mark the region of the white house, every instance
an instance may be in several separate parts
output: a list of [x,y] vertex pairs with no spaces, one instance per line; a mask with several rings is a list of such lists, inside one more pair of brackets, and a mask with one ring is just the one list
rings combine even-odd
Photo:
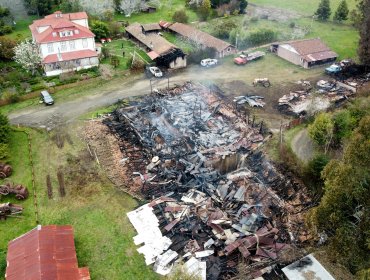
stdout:
[[47,16],[43,19],[35,20],[29,27],[32,33],[33,40],[38,44],[44,70],[47,76],[58,75],[65,72],[90,68],[99,65],[98,55],[95,44],[94,35],[90,30],[88,24],[88,15],[84,12],[72,13],[66,14],[59,11]]

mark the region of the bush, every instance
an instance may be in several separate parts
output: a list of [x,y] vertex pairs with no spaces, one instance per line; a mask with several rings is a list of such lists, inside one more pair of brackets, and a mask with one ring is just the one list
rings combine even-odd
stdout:
[[7,117],[1,113],[0,114],[0,143],[6,144],[9,142],[10,132],[10,128],[9,121]]
[[321,176],[321,173],[329,161],[329,157],[323,154],[317,154],[313,159],[308,162],[307,167],[307,172],[306,172],[308,176],[313,182],[318,183],[323,183],[323,180]]
[[9,154],[9,149],[8,144],[0,143],[0,160],[6,160],[4,159],[8,158]]
[[235,23],[231,21],[226,21],[226,22],[219,20],[221,21],[218,21],[214,24],[212,34],[217,37],[223,39],[228,39],[232,30],[237,27]]
[[295,22],[291,22],[289,25],[290,28],[295,28],[296,25]]
[[215,57],[217,52],[216,49],[207,47],[207,48],[197,50],[189,54],[188,58],[188,62],[191,63],[199,64],[202,59],[209,58],[213,58]]
[[0,37],[0,59],[9,60],[11,60],[12,59],[14,55],[14,51],[13,49],[17,44],[18,43],[14,40],[4,37]]
[[110,50],[106,47],[102,47],[102,54],[104,58],[109,58],[111,54],[110,55]]
[[109,37],[109,29],[107,24],[101,21],[97,20],[98,21],[94,21],[91,26],[91,30],[95,35],[97,40],[101,40],[100,39]]
[[110,33],[111,37],[116,38],[120,38],[122,36],[122,32],[121,31],[122,25],[120,23],[116,22],[111,22],[112,23],[109,23],[108,27],[109,31],[109,35]]
[[118,56],[114,55],[112,57],[111,55],[110,64],[115,68],[117,68],[120,64],[120,60]]
[[176,11],[175,12],[172,17],[172,20],[175,22],[184,23],[188,23],[188,20],[189,18],[184,9]]

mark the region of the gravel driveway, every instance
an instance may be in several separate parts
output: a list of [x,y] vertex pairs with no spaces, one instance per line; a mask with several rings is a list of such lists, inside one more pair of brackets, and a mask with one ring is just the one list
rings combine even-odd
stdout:
[[[62,102],[57,102],[52,106],[34,106],[12,112],[8,116],[12,124],[17,125],[17,124],[35,127],[43,126],[47,126],[50,119],[57,115],[62,122],[69,122],[90,111],[113,104],[119,100],[129,97],[145,95],[150,93],[150,80],[142,75],[130,81],[123,81],[113,80],[107,85],[91,90],[88,95],[82,96],[73,100]],[[269,69],[270,63],[280,59],[271,55],[262,60],[246,66],[235,66],[230,61],[212,68],[205,68],[195,65],[190,66],[183,70],[175,73],[170,79],[170,86],[176,84],[180,84],[186,81],[211,81],[220,84],[232,81],[243,81],[249,86],[254,78],[267,74],[273,84],[280,85],[283,76],[284,83],[289,83],[307,77],[307,72],[299,70],[293,66],[282,68],[276,65],[280,69]],[[167,87],[168,80],[165,78],[160,79],[154,79],[152,84],[153,88],[160,88]],[[321,70],[312,70],[309,75],[316,75]],[[273,87],[266,94],[273,95]],[[266,74],[265,69],[271,71]],[[280,96],[273,96],[276,99]],[[228,94],[233,94],[233,91]]]

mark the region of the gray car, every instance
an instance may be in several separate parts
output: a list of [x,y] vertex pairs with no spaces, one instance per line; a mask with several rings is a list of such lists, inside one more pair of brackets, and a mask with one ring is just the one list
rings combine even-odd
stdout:
[[54,103],[54,101],[50,94],[49,95],[48,91],[41,91],[40,96],[40,101],[46,105],[53,105]]

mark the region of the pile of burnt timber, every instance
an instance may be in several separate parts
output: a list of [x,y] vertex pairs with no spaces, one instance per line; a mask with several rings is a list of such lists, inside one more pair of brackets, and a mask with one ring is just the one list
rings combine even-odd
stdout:
[[279,262],[279,253],[284,247],[304,241],[308,238],[303,226],[302,213],[309,207],[311,203],[302,186],[289,177],[283,176],[257,149],[265,140],[258,127],[252,127],[236,112],[232,105],[225,102],[221,95],[199,84],[187,83],[169,90],[160,90],[132,106],[117,109],[111,118],[104,121],[120,139],[122,152],[125,156],[121,163],[129,167],[126,181],[128,186],[134,185],[137,192],[151,202],[129,213],[128,217],[139,234],[133,238],[136,245],[144,244],[137,250],[144,255],[147,264],[154,264],[154,270],[163,275],[168,274],[177,260],[181,259],[188,271],[196,273],[203,279],[222,279],[237,273],[237,264],[241,262],[256,269],[251,271],[254,277],[258,277],[266,272],[270,272]]

